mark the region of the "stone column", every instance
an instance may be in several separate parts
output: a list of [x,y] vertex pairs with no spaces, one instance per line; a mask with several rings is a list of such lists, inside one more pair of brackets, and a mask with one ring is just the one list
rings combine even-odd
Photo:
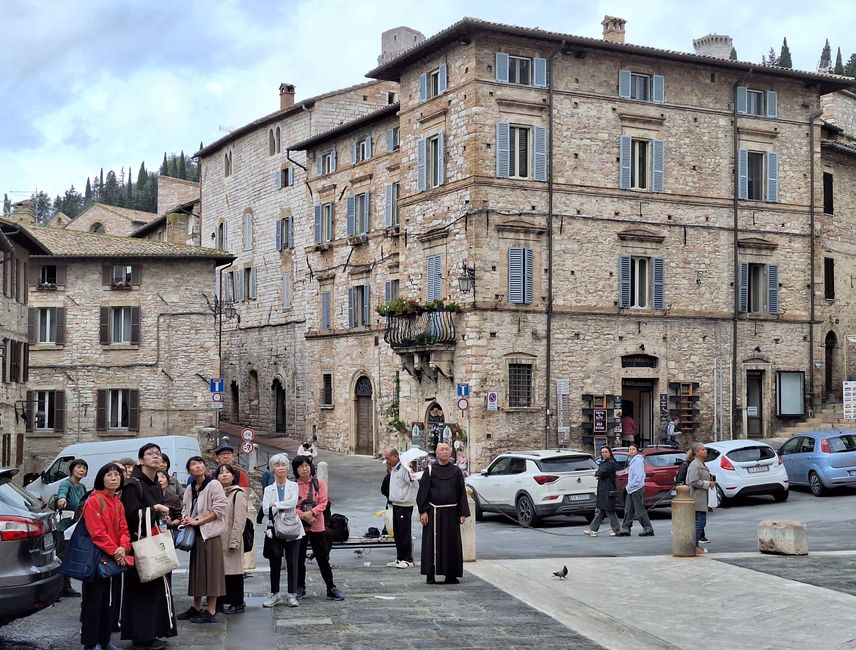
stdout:
[[673,557],[692,557],[696,555],[695,530],[695,503],[689,486],[679,485],[676,490],[677,494],[671,503],[673,551]]
[[473,497],[471,486],[466,486],[467,498],[471,516],[467,518],[461,528],[462,544],[463,562],[472,562],[476,561],[476,532],[475,509],[475,503]]

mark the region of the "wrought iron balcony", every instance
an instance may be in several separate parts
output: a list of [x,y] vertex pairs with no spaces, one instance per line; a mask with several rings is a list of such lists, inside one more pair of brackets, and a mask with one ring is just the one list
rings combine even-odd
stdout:
[[387,315],[387,329],[383,339],[394,349],[407,348],[429,348],[433,346],[445,346],[454,345],[456,340],[454,321],[454,313],[446,310],[429,310],[421,313],[409,315]]

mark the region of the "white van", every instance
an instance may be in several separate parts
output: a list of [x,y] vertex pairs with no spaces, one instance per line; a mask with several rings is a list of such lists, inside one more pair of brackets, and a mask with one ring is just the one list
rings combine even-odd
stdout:
[[27,485],[25,489],[32,494],[40,497],[46,502],[57,493],[59,485],[69,474],[69,466],[72,460],[78,458],[84,460],[88,465],[88,475],[82,482],[88,490],[92,490],[95,476],[100,468],[107,463],[128,457],[137,461],[139,449],[146,443],[156,443],[169,458],[171,464],[170,473],[176,473],[182,486],[187,480],[188,476],[185,465],[191,456],[201,456],[198,440],[190,436],[173,435],[155,437],[122,439],[94,442],[77,443],[64,448],[39,478]]

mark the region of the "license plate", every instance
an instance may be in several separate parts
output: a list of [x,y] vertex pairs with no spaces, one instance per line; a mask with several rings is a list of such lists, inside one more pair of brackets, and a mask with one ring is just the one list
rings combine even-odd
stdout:
[[570,495],[567,495],[568,500],[572,501],[576,501],[591,500],[591,495],[589,494],[574,494]]
[[53,536],[52,534],[48,534],[43,538],[44,540],[43,547],[45,551],[51,550],[55,547]]
[[768,472],[769,470],[769,466],[753,466],[755,467],[750,467],[747,469],[748,473],[757,473]]

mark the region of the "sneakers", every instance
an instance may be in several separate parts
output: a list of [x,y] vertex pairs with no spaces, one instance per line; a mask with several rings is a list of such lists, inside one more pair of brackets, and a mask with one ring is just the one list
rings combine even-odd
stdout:
[[630,532],[628,531],[620,531],[615,535],[621,537],[625,537],[630,536]]
[[266,608],[271,608],[281,603],[282,599],[279,593],[271,593],[269,597],[264,601],[262,606]]
[[294,594],[288,594],[287,597],[287,606],[290,607],[298,607],[299,605],[298,600]]
[[610,531],[609,536],[618,536],[619,534],[619,532],[617,531]]
[[299,600],[303,599],[306,595],[306,591],[305,587],[298,587],[296,592],[295,595],[296,599]]
[[236,606],[230,604],[226,604],[223,608],[223,613],[228,615],[241,613],[245,612],[245,606],[244,604]]
[[584,535],[592,537],[596,537],[598,535],[598,531],[596,531],[589,529],[585,529],[583,532]]
[[696,547],[696,554],[700,554],[698,555],[704,554],[709,552],[708,549],[700,547]]
[[699,543],[702,544],[706,544],[710,542],[710,541],[706,536],[702,536],[699,540]]
[[653,530],[649,530],[651,531],[644,531],[640,533],[639,532],[639,537],[645,537],[654,536],[655,534]]
[[185,611],[175,616],[177,620],[190,620],[194,617],[201,613],[201,610],[197,610],[197,609],[191,606]]
[[216,615],[211,613],[206,610],[202,610],[200,613],[190,619],[191,624],[192,623],[202,624],[207,623],[212,623],[216,622]]
[[400,569],[404,569],[409,568],[414,566],[414,564],[405,560],[398,560],[392,565],[396,568]]
[[386,565],[387,567],[392,568],[397,568],[399,561],[400,560],[394,560],[396,561],[387,562]]
[[339,588],[335,586],[327,590],[327,599],[338,601],[342,601],[346,598]]

